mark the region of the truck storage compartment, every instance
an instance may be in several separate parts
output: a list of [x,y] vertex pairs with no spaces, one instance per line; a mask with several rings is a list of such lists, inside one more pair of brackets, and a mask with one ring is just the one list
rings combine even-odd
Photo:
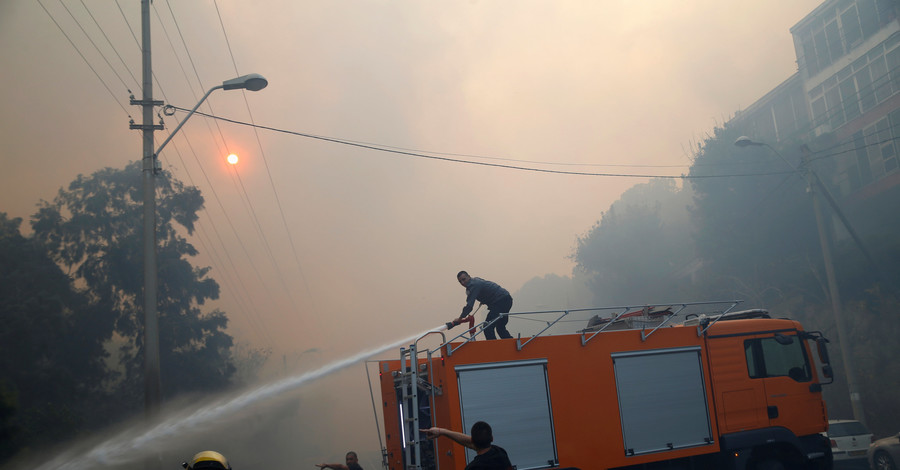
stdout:
[[623,437],[625,455],[636,455],[711,444],[714,442],[711,431],[710,418],[699,347],[681,348],[612,353]]
[[[546,367],[546,360],[535,360],[489,363],[455,366],[458,379],[463,429],[467,432],[476,421],[486,421],[492,426],[496,444],[508,451],[514,465],[520,470],[546,468],[555,466],[557,459]],[[474,458],[474,451],[466,449],[468,463]]]

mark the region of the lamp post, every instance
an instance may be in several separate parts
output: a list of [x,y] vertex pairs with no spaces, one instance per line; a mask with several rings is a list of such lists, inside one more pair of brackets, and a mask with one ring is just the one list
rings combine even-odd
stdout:
[[799,167],[793,164],[772,146],[764,142],[757,142],[745,136],[741,136],[734,142],[735,146],[742,148],[750,146],[765,146],[780,158],[795,171],[805,173],[811,194],[826,274],[833,315],[838,338],[841,345],[841,356],[843,361],[853,415],[856,420],[865,423],[865,417],[860,395],[857,386],[855,371],[849,352],[850,341],[847,332],[838,287],[834,270],[829,238],[817,194],[822,192],[833,211],[837,214],[844,226],[870,261],[874,262],[852,228],[830,193],[819,177],[808,165],[808,152],[803,153],[803,165]]
[[[158,170],[158,154],[182,127],[212,92],[218,89],[245,89],[251,91],[257,91],[267,87],[268,81],[259,74],[249,74],[226,81],[209,89],[206,93],[157,149],[153,152],[153,131],[161,126],[152,124],[152,107],[159,103],[152,100],[149,77],[145,77],[144,99],[141,103],[144,107],[144,126],[134,126],[143,130],[144,151],[142,172],[144,259],[144,350],[145,372],[145,409],[148,415],[155,414],[161,404],[159,353],[159,331],[157,305],[157,278],[155,177]],[[149,56],[144,59],[149,62]]]

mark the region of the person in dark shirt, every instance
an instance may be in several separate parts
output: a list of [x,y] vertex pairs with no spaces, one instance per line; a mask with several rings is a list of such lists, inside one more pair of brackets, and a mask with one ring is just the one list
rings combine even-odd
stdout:
[[356,452],[350,451],[345,455],[346,465],[338,463],[328,463],[316,464],[317,467],[323,468],[330,468],[338,470],[363,470],[358,461],[358,457]]
[[488,306],[488,312],[486,318],[487,324],[501,316],[501,318],[484,329],[485,337],[490,340],[496,339],[494,329],[502,339],[513,338],[506,328],[509,317],[501,314],[510,312],[513,303],[513,299],[507,290],[493,282],[476,277],[472,277],[465,271],[460,271],[457,275],[458,282],[466,288],[466,303],[456,323],[461,322],[473,309],[476,300]]
[[505,450],[498,446],[492,444],[493,439],[492,430],[489,424],[479,420],[472,426],[470,435],[437,427],[420,430],[431,440],[443,435],[464,446],[475,450],[476,456],[465,468],[465,470],[513,470],[512,465]]

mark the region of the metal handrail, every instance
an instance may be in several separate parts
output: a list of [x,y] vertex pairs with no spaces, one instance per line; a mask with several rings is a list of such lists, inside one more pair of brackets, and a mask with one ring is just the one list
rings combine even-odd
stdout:
[[547,330],[566,316],[570,313],[567,309],[555,320],[547,323],[547,326],[524,343],[521,343],[521,334],[517,337],[516,342],[517,350],[520,351],[524,348],[523,347]]
[[[734,309],[743,300],[725,300],[721,301],[687,302],[680,302],[633,305],[626,305],[557,310],[549,310],[503,313],[491,321],[485,321],[475,325],[476,333],[454,346],[453,342],[463,338],[470,328],[444,342],[428,353],[433,353],[446,347],[447,356],[451,355],[460,348],[472,341],[487,328],[505,316],[512,318],[543,314],[560,314],[551,321],[546,321],[546,326],[522,343],[521,334],[516,339],[517,350],[521,350],[529,343],[546,332],[553,326],[574,313],[589,312],[617,311],[604,325],[595,331],[581,330],[581,342],[583,347],[600,333],[606,330],[617,321],[630,312],[642,310],[648,311],[652,308],[666,306],[670,311],[661,323],[647,333],[646,328],[641,328],[642,341],[667,324],[688,307],[708,305],[725,304],[729,305],[722,310],[721,314],[727,313]],[[708,328],[697,331],[702,335]]]
[[587,343],[589,341],[615,323],[622,316],[628,312],[629,308],[627,307],[622,307],[622,312],[617,315],[612,319],[604,326],[592,334],[589,338],[585,338],[585,332],[583,329],[581,339],[582,346],[585,346]]
[[646,340],[652,334],[667,323],[685,308],[687,307],[683,303],[677,311],[671,312],[672,306],[669,306],[667,317],[649,333],[645,333],[644,329],[641,330],[641,334],[642,342]]
[[704,328],[701,330],[699,325],[698,328],[698,336],[702,336],[710,327],[716,323],[721,319],[740,302],[737,302],[727,309],[724,310],[717,318]]
[[[441,349],[445,346],[447,347],[447,355],[451,356],[453,352],[457,350],[464,345],[474,340],[477,335],[482,332],[487,325],[484,324],[487,322],[482,322],[472,328],[464,329],[461,333],[447,341],[446,341],[430,352],[434,352]],[[476,333],[472,335],[455,348],[452,347],[452,342],[457,339],[464,336],[464,335],[473,329],[477,329]],[[479,330],[479,326],[481,329]]]

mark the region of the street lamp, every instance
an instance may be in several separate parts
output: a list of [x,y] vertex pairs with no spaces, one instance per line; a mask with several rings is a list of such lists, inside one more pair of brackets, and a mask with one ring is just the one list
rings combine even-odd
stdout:
[[812,199],[826,274],[829,292],[838,340],[841,345],[841,354],[847,379],[848,388],[853,415],[856,420],[865,423],[865,417],[854,370],[849,352],[850,340],[847,334],[838,287],[833,265],[830,243],[820,205],[816,193],[822,193],[834,212],[838,215],[844,226],[871,262],[871,258],[830,193],[819,177],[808,165],[808,151],[803,151],[803,165],[799,167],[793,164],[772,146],[764,142],[756,142],[746,136],[742,136],[735,140],[734,145],[741,148],[752,146],[765,146],[778,156],[795,171],[805,173]]
[[266,87],[269,84],[263,76],[253,73],[225,81],[220,85],[210,88],[179,124],[160,145],[153,154],[155,158],[163,148],[168,143],[212,92],[218,89],[230,90],[237,89],[246,89],[250,91],[258,91]]
[[[144,312],[145,316],[144,335],[145,387],[145,407],[148,414],[155,414],[161,402],[159,355],[159,331],[157,305],[157,277],[155,180],[158,154],[182,127],[212,92],[218,89],[232,90],[237,89],[246,89],[250,91],[259,91],[267,86],[267,80],[259,74],[248,74],[224,82],[209,89],[206,93],[156,150],[151,153],[155,126],[141,126],[144,133],[144,149],[142,174],[143,206],[144,266]],[[145,107],[145,123],[149,107],[152,113],[153,103],[151,99],[145,99],[142,103]]]

